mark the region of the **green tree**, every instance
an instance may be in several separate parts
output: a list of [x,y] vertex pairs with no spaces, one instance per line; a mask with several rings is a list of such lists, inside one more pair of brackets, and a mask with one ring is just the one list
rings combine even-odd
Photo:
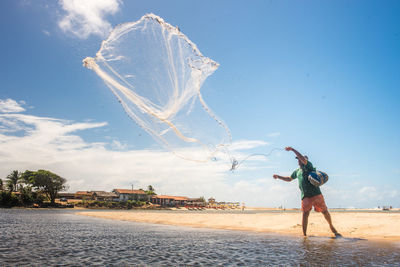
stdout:
[[11,191],[17,191],[17,186],[20,180],[20,178],[21,174],[16,170],[14,170],[8,175],[7,176],[7,188]]
[[30,184],[38,190],[41,190],[50,200],[52,205],[56,204],[55,203],[55,199],[59,191],[66,189],[66,179],[61,177],[56,174],[46,170],[39,170],[35,172],[33,171],[27,171],[22,174],[22,176],[25,182]]
[[20,179],[26,184],[32,185],[35,172],[33,171],[26,170],[25,172],[21,173]]
[[149,185],[146,191],[145,191],[147,195],[155,195],[155,190],[153,186],[151,185]]
[[13,193],[9,191],[3,191],[1,192],[0,193],[0,207],[7,207],[7,208],[15,206],[19,206],[20,204],[19,198]]
[[4,180],[0,179],[0,191],[3,191],[4,190],[3,185],[3,181]]
[[19,196],[21,204],[25,206],[30,206],[35,203],[39,205],[43,204],[44,198],[45,198],[43,194],[41,192],[37,192],[32,190],[32,187],[28,186],[24,186],[26,187],[21,187],[19,193],[20,191],[20,196]]
[[23,187],[21,188],[20,189],[20,199],[23,205],[26,206],[30,205],[34,203],[33,193],[31,187]]

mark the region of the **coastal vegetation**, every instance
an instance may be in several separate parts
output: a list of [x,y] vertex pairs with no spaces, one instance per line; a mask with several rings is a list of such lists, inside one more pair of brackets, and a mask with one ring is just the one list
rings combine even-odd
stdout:
[[203,196],[198,198],[191,198],[179,196],[157,195],[155,189],[152,185],[148,185],[146,189],[115,189],[110,192],[102,191],[78,191],[75,193],[62,192],[67,188],[66,184],[67,180],[59,175],[47,170],[41,170],[35,171],[27,170],[24,172],[13,170],[4,180],[0,179],[0,208],[23,207],[31,208],[36,207],[57,207],[62,208],[71,207],[78,207],[94,209],[146,209],[185,208],[192,210],[210,208],[218,209],[229,208],[238,208],[240,203],[218,203],[211,197],[208,203]]
[[12,207],[16,206],[29,207],[57,206],[55,200],[59,191],[66,189],[66,182],[67,180],[52,172],[45,170],[32,171],[28,170],[22,173],[14,169],[6,178],[6,184],[4,187],[4,183],[0,178],[0,207]]
[[66,179],[54,173],[47,170],[42,170],[34,171],[28,170],[21,172],[14,170],[3,179],[0,179],[0,208],[23,207],[71,207],[98,208],[121,209],[146,208],[154,208],[157,206],[151,204],[149,200],[151,196],[156,195],[154,187],[150,184],[146,190],[142,190],[146,197],[146,200],[134,196],[122,201],[113,201],[108,200],[102,201],[95,199],[84,199],[69,204],[67,200],[55,201],[59,197],[59,193],[67,188],[66,183]]
[[91,208],[96,208],[117,209],[124,209],[143,208],[150,208],[153,206],[148,203],[150,202],[136,200],[118,201],[120,202],[114,201],[108,201],[88,200],[84,200],[80,202],[78,202],[74,205],[78,207]]

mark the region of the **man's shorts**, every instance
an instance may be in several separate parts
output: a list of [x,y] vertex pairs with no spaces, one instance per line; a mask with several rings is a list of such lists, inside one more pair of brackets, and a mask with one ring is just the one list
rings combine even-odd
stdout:
[[327,210],[327,207],[325,203],[324,198],[322,194],[317,195],[312,197],[307,197],[303,198],[301,206],[301,210],[305,212],[311,211],[311,210],[314,205],[314,210],[317,212],[323,212]]

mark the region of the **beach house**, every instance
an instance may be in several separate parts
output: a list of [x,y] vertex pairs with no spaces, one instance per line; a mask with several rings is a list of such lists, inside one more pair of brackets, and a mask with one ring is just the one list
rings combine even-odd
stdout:
[[59,199],[63,199],[70,200],[75,199],[75,193],[62,192],[59,192],[58,191],[57,196]]
[[92,198],[92,194],[88,191],[78,191],[74,194],[74,198],[76,199],[87,200],[91,200]]
[[114,189],[112,192],[116,194],[117,196],[116,200],[119,201],[135,200],[136,201],[149,201],[149,197],[144,190],[138,189],[140,190],[121,189]]
[[119,196],[114,192],[96,191],[91,191],[92,195],[94,200],[101,201],[117,201],[119,200]]
[[188,200],[186,202],[185,207],[189,209],[192,208],[197,209],[201,209],[206,207],[206,203],[203,198],[188,198]]
[[161,206],[168,206],[172,207],[177,206],[185,206],[188,199],[187,197],[179,196],[158,195],[157,195],[155,195],[151,197],[151,203],[160,205]]

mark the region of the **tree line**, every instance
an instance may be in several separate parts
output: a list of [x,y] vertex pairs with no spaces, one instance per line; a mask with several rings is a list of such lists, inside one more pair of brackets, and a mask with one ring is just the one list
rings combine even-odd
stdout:
[[60,176],[47,170],[42,170],[34,171],[26,170],[25,172],[21,172],[14,170],[6,177],[5,182],[0,178],[0,207],[29,206],[37,205],[42,206],[45,201],[49,201],[51,206],[55,206],[55,200],[59,192],[67,188],[66,184],[67,180]]

